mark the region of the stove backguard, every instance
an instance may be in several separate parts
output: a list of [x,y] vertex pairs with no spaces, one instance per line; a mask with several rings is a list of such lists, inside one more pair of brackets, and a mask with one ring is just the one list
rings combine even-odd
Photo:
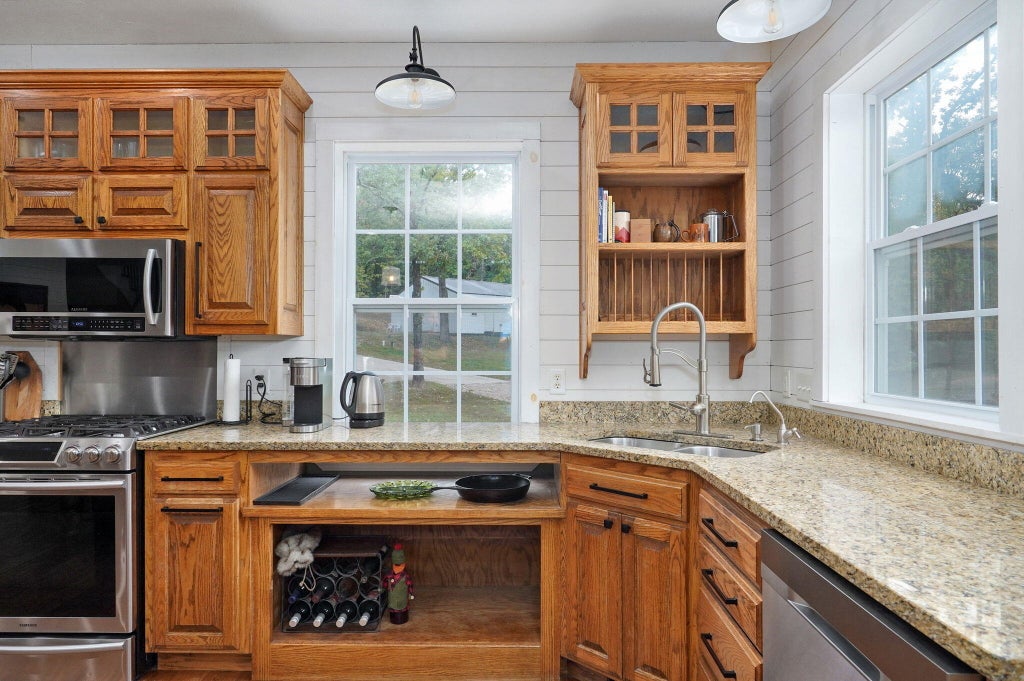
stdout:
[[216,418],[217,361],[217,346],[216,337],[181,340],[66,341],[62,345],[63,414],[184,414],[205,416],[209,420]]

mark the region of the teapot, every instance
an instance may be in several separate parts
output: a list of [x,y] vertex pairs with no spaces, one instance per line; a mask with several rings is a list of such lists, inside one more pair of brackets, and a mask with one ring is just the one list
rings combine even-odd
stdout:
[[675,242],[680,240],[681,236],[681,229],[677,226],[671,218],[667,223],[658,223],[653,230],[652,235],[653,242]]

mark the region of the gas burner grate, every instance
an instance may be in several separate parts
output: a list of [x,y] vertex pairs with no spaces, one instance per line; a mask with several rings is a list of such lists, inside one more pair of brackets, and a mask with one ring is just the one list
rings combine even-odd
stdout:
[[98,438],[107,437],[122,438],[126,437],[141,438],[203,424],[206,420],[204,416],[186,415],[58,415],[12,422],[0,422],[0,437],[89,437]]

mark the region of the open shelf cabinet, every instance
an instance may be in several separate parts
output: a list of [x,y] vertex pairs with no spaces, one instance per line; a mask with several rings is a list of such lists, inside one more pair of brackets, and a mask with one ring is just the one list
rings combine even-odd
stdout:
[[[586,378],[593,340],[640,337],[650,333],[652,320],[664,306],[689,300],[702,310],[709,334],[727,334],[730,345],[730,377],[741,377],[744,357],[755,347],[757,325],[756,142],[755,87],[768,64],[578,64],[570,97],[580,111],[580,378]],[[630,211],[632,219],[647,218],[654,225],[672,220],[683,230],[708,210],[723,211],[734,217],[736,229],[715,243],[672,242],[598,243],[598,188],[606,189],[614,198],[616,209]],[[666,335],[696,334],[699,326],[691,313],[679,312],[665,318],[659,330]]]

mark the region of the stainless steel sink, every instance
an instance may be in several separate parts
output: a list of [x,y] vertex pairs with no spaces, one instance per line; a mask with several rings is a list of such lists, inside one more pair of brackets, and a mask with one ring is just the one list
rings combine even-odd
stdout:
[[752,457],[760,454],[763,452],[751,451],[725,447],[698,445],[692,445],[690,446],[683,446],[673,451],[681,453],[720,458],[739,458]]
[[596,438],[590,441],[601,443],[623,446],[627,446],[672,451],[676,450],[680,447],[685,446],[684,443],[637,437],[613,436],[611,437]]
[[607,437],[597,438],[590,441],[607,444],[643,448],[674,452],[678,453],[719,458],[740,458],[756,456],[761,452],[709,445],[691,445],[686,443],[639,437],[619,436],[611,436]]

